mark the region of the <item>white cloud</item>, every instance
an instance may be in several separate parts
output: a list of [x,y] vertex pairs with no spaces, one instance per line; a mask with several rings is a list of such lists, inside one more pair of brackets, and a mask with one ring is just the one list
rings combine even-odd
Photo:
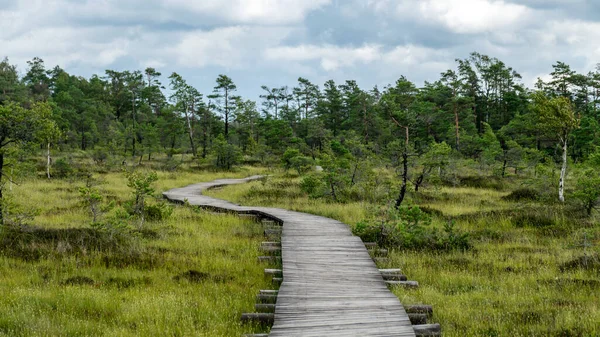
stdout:
[[380,15],[387,15],[394,13],[403,19],[415,20],[423,24],[430,24],[441,25],[456,33],[467,34],[483,33],[505,28],[514,29],[515,25],[526,21],[530,16],[533,10],[526,6],[501,0],[367,0],[367,6]]
[[353,66],[359,63],[370,63],[380,58],[381,54],[381,47],[378,45],[365,45],[357,48],[349,47],[343,47],[332,45],[325,45],[321,46],[311,45],[300,45],[298,46],[285,46],[269,48],[264,53],[267,59],[278,61],[318,61],[325,71],[333,71],[339,68]]
[[511,27],[526,18],[530,12],[529,8],[525,6],[498,0],[421,0],[416,7],[422,18],[440,23],[457,33],[474,33],[487,32],[503,28]]
[[216,16],[234,23],[238,23],[245,24],[252,23],[264,25],[267,24],[282,24],[287,25],[301,22],[310,11],[318,9],[330,3],[332,0],[306,0],[302,1],[296,0],[205,0],[198,1],[182,0],[163,0],[163,6],[168,9],[183,9],[198,14],[203,14]]
[[292,63],[294,69],[300,66],[306,66],[316,61],[325,72],[333,72],[341,69],[352,71],[359,69],[376,69],[377,74],[371,73],[372,76],[388,78],[390,74],[397,76],[414,72],[422,73],[428,71],[433,71],[436,75],[451,66],[453,59],[446,50],[439,50],[413,45],[400,45],[388,50],[384,49],[382,45],[364,45],[360,47],[343,47],[331,45],[299,45],[270,48],[265,51],[265,57],[270,60],[287,64]]
[[100,67],[104,67],[112,64],[120,57],[128,54],[130,50],[130,43],[126,38],[102,39],[95,38],[98,32],[92,29],[78,29],[49,27],[47,28],[34,30],[14,38],[0,38],[0,44],[3,52],[19,65],[36,56],[40,56],[50,65],[60,64],[62,68],[81,63]]
[[169,52],[181,66],[198,68],[213,65],[229,68],[238,68],[255,64],[260,56],[260,49],[275,46],[288,35],[291,30],[286,28],[272,29],[263,27],[243,26],[216,28],[210,31],[196,31],[185,33],[180,40]]
[[597,62],[600,62],[600,46],[594,42],[600,40],[600,23],[577,20],[563,20],[559,21],[554,21],[550,22],[538,32],[546,39],[555,43],[549,46],[554,47],[558,50],[553,56],[556,57],[560,56],[566,59],[574,56],[584,59],[586,71],[592,70]]
[[419,65],[430,60],[443,58],[449,56],[444,51],[412,45],[404,45],[402,46],[398,46],[386,53],[383,57],[384,61],[390,64],[405,65]]

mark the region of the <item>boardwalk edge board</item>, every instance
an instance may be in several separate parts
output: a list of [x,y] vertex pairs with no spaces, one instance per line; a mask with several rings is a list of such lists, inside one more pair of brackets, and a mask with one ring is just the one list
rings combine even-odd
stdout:
[[263,223],[265,236],[269,241],[261,243],[260,250],[273,255],[259,257],[260,262],[278,264],[283,267],[265,269],[265,275],[271,276],[274,285],[280,286],[279,290],[260,290],[257,296],[256,312],[241,314],[241,321],[267,326],[272,325],[270,333],[244,335],[249,337],[340,336],[441,336],[440,324],[425,324],[434,311],[429,305],[403,306],[397,297],[389,290],[387,286],[417,287],[419,282],[407,280],[399,269],[377,269],[376,260],[383,261],[389,250],[379,248],[376,243],[364,243],[352,234],[348,226],[336,220],[310,214],[275,208],[242,206],[223,200],[202,195],[203,190],[262,179],[262,175],[243,179],[223,179],[176,188],[163,193],[164,197],[172,202],[185,203],[219,213],[231,213],[253,218]]

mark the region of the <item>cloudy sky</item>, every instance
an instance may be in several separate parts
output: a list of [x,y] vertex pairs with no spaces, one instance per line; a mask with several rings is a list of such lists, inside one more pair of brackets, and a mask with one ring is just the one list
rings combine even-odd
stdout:
[[455,58],[466,58],[470,52],[475,51],[499,58],[522,74],[527,85],[531,85],[537,77],[546,77],[555,61],[565,61],[578,71],[588,73],[600,59],[600,1],[594,0],[248,0],[0,0],[0,57],[6,56],[24,72],[27,60],[37,56],[43,58],[48,66],[59,65],[71,73],[84,76],[103,73],[105,69],[143,69],[150,65],[167,75],[176,70],[203,93],[209,93],[218,74],[225,73],[234,79],[242,95],[257,100],[262,84],[270,86],[294,85],[299,75],[319,84],[329,79],[340,81],[356,79],[363,88],[393,83],[401,74],[420,85],[424,81],[437,79],[440,72],[455,67]]

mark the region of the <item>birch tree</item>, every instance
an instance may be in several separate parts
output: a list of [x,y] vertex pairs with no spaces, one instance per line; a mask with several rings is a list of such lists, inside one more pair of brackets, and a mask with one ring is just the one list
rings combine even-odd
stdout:
[[564,193],[564,187],[567,168],[568,150],[568,142],[571,132],[579,127],[579,118],[576,116],[573,105],[569,98],[563,96],[550,98],[542,92],[538,91],[533,94],[533,106],[534,110],[537,114],[538,120],[538,127],[543,132],[558,140],[559,144],[562,149],[562,161],[558,190],[559,200],[565,202]]
[[187,131],[193,156],[196,157],[197,152],[194,137],[193,121],[195,112],[203,105],[202,100],[202,95],[194,88],[186,83],[186,82],[178,73],[173,73],[169,78],[171,82],[171,89],[173,93],[170,98],[171,100],[184,115],[186,123]]

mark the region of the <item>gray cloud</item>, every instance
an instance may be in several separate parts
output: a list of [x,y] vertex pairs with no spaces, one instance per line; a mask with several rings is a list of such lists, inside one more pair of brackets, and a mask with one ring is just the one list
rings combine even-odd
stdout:
[[0,57],[7,56],[24,71],[27,60],[39,55],[50,67],[58,63],[68,71],[86,76],[103,73],[105,69],[128,69],[154,66],[166,74],[176,70],[206,94],[210,92],[219,73],[227,73],[237,82],[241,94],[257,100],[262,83],[269,86],[292,85],[300,75],[320,84],[329,78],[339,81],[355,78],[364,88],[391,83],[402,74],[419,84],[437,79],[440,72],[454,66],[454,59],[467,57],[470,52],[477,51],[497,57],[524,75],[524,82],[528,84],[551,71],[551,65],[558,60],[565,61],[581,72],[588,72],[600,59],[600,49],[594,43],[600,39],[600,2],[589,0],[321,0],[308,1],[286,0],[106,0],[102,1],[88,0],[0,0]]

